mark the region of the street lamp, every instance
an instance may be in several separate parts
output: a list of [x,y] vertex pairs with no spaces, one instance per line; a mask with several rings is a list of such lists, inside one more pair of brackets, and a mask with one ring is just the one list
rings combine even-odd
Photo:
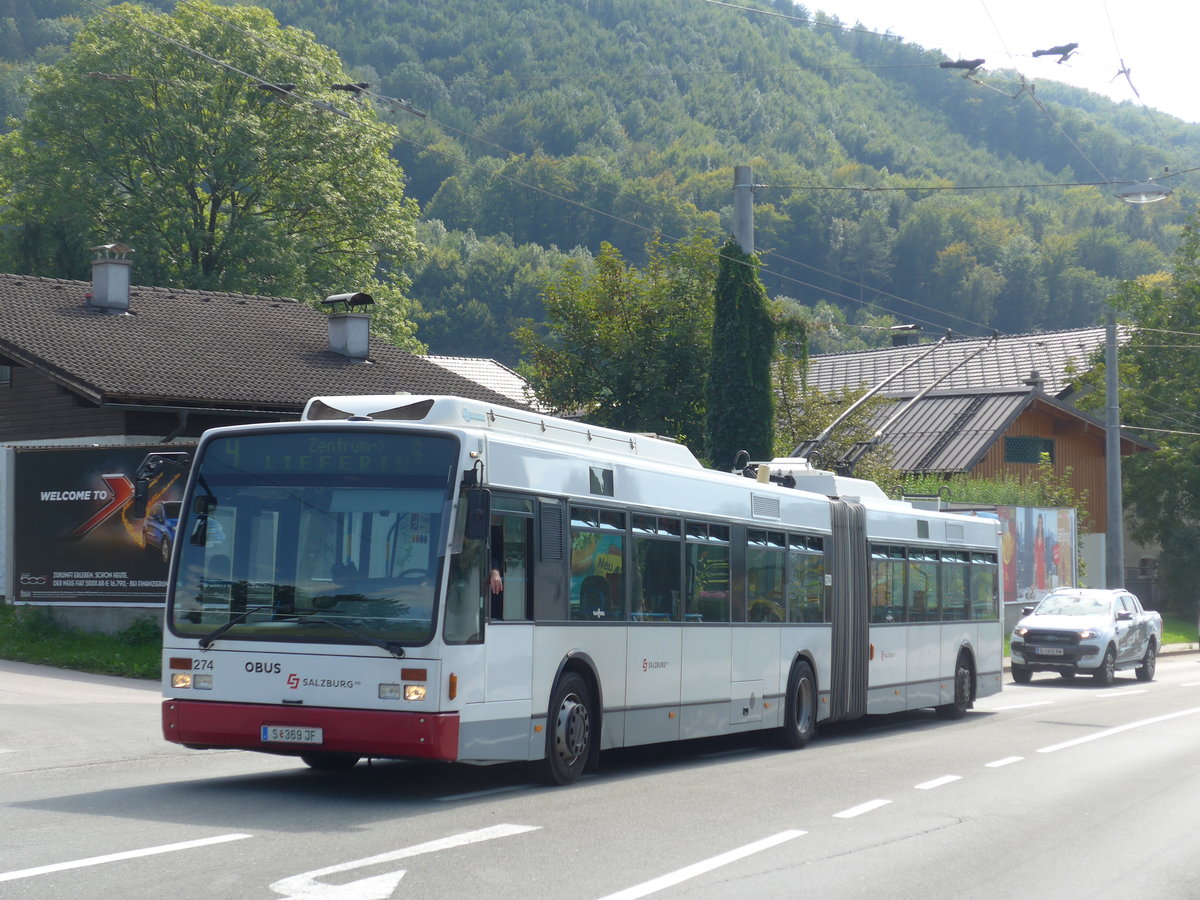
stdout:
[[1115,196],[1131,204],[1144,204],[1156,202],[1166,199],[1174,192],[1168,188],[1164,188],[1151,180],[1143,182],[1125,184],[1115,192]]

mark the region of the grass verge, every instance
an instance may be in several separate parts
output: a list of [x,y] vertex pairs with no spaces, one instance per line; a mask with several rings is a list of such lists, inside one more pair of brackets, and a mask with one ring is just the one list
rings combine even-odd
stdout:
[[0,658],[47,665],[92,673],[138,678],[158,679],[161,667],[161,631],[156,620],[148,617],[136,621],[123,631],[116,634],[100,634],[67,627],[58,621],[49,609],[37,607],[17,607],[0,603]]

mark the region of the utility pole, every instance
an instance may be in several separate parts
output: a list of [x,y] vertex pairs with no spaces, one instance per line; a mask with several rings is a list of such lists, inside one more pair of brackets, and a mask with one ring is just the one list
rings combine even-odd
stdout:
[[1106,425],[1105,434],[1106,486],[1107,513],[1106,522],[1106,588],[1124,588],[1124,558],[1119,396],[1117,338],[1115,312],[1109,310],[1106,319],[1106,341],[1105,358],[1106,380]]
[[751,166],[735,166],[734,173],[734,238],[744,253],[751,256],[755,253],[754,242],[753,185]]

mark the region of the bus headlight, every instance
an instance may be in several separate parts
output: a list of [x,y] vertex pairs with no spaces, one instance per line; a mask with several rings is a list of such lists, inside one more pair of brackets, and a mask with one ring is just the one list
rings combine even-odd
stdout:
[[425,684],[390,684],[380,683],[379,688],[379,698],[383,700],[393,700],[420,701],[426,699],[427,691]]
[[181,689],[208,690],[213,690],[213,674],[198,674],[178,672],[171,675],[171,688]]

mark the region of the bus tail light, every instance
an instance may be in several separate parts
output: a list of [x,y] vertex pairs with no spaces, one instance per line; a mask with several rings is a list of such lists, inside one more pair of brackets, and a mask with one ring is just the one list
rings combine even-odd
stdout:
[[453,700],[457,698],[458,682],[457,676],[455,673],[451,673],[449,677],[447,694],[449,699]]

